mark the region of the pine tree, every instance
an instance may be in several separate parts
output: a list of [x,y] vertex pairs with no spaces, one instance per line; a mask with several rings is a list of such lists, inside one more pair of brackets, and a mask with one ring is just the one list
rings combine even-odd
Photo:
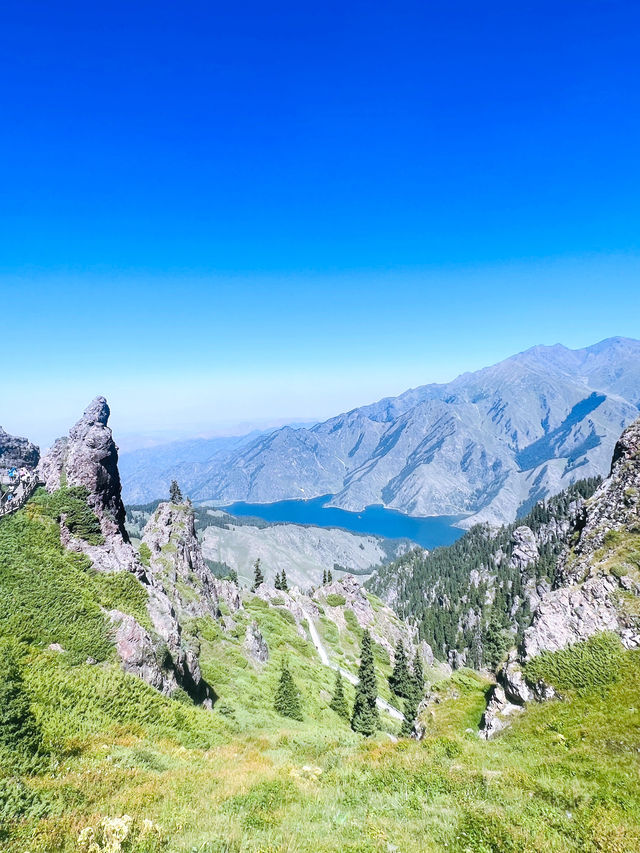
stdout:
[[171,481],[170,490],[170,499],[171,503],[176,504],[182,503],[183,497],[179,485],[175,479]]
[[419,699],[417,691],[414,691],[411,696],[405,699],[403,711],[404,717],[400,730],[400,736],[405,738],[414,736],[414,728],[417,716],[417,712],[421,697]]
[[327,570],[327,584],[331,584],[333,579],[331,570]]
[[495,669],[501,661],[507,649],[507,642],[503,626],[503,618],[499,610],[494,604],[484,636],[483,641],[483,653],[485,663],[490,669]]
[[416,652],[413,663],[413,679],[416,691],[420,693],[421,697],[424,695],[424,674],[421,657],[418,649]]
[[281,576],[280,587],[280,589],[284,591],[288,591],[288,583],[285,569],[283,568]]
[[254,582],[252,587],[253,591],[264,582],[264,577],[261,568],[261,561],[258,556],[254,564]]
[[322,584],[325,585],[327,584],[327,574],[325,569],[323,572],[323,575]]
[[346,719],[349,719],[349,712],[347,702],[344,693],[342,676],[339,669],[336,674],[336,679],[334,693],[330,706],[338,715]]
[[412,677],[409,669],[402,639],[396,645],[394,669],[388,680],[390,689],[397,695],[407,699],[412,692]]
[[276,590],[280,590],[282,589],[282,585],[279,572],[278,574],[277,572],[275,576],[274,585]]
[[374,664],[372,640],[369,631],[365,630],[362,638],[361,657],[359,672],[359,680],[356,690],[356,694],[351,722],[352,729],[366,736],[372,735],[379,726],[379,718],[376,705],[377,687]]
[[279,684],[274,703],[274,708],[280,715],[294,719],[299,720],[303,719],[300,703],[299,695],[291,674],[288,668],[286,661],[283,661],[281,674]]

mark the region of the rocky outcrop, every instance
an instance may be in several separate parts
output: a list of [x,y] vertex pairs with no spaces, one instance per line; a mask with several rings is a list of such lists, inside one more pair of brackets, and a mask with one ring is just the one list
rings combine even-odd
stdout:
[[[539,590],[532,625],[525,631],[522,656],[526,662],[544,652],[556,652],[605,631],[615,632],[627,649],[640,648],[640,624],[636,597],[640,595],[640,567],[635,556],[640,539],[640,418],[625,430],[615,447],[610,475],[580,509],[576,526],[577,541],[563,552],[558,562],[560,585],[556,589]],[[506,727],[512,717],[532,698],[540,701],[555,697],[553,688],[543,682],[528,684],[512,651],[506,666],[498,673],[498,683],[491,691],[480,732],[481,737],[489,738]]]
[[[369,629],[373,640],[385,649],[393,662],[397,643],[401,640],[410,655],[414,655],[418,644],[417,631],[411,626],[401,621],[389,607],[383,604],[378,610],[374,608],[363,587],[353,575],[347,574],[340,579],[319,588],[314,595],[315,600],[323,607],[326,617],[335,622],[340,630],[348,629],[344,610],[350,610],[354,615],[360,628]],[[344,605],[332,606],[331,601],[344,599]],[[331,596],[338,596],[333,600]]]
[[148,630],[131,615],[115,610],[109,612],[116,649],[124,669],[168,695],[181,688],[196,702],[210,708],[215,698],[214,692],[202,677],[199,664],[197,642],[183,635],[180,615],[200,615],[205,612],[217,614],[217,595],[203,559],[195,533],[191,508],[186,506],[161,505],[149,533],[146,544],[154,558],[146,571],[131,544],[125,528],[125,510],[122,502],[117,450],[108,422],[110,410],[104,397],[96,397],[69,433],[68,438],[58,439],[39,464],[39,474],[47,489],[52,492],[64,486],[83,486],[87,493],[87,502],[99,520],[104,544],[93,545],[74,537],[61,519],[61,542],[69,550],[79,551],[88,555],[95,569],[108,572],[129,571],[135,573],[147,588],[147,608],[152,630]]
[[260,631],[256,621],[252,621],[247,627],[244,643],[244,648],[249,657],[258,663],[262,664],[266,663],[269,657],[269,648],[263,636]]
[[595,552],[606,547],[615,531],[640,533],[640,417],[624,431],[615,446],[610,474],[597,490],[584,509],[583,517],[579,520],[580,536],[573,549],[566,552],[560,565],[565,582],[577,581],[586,576],[593,566]]
[[625,430],[615,447],[610,476],[604,481],[584,507],[579,523],[579,537],[573,548],[567,548],[559,560],[559,574],[562,585],[541,597],[531,626],[524,634],[524,655],[527,660],[544,651],[556,651],[588,638],[601,631],[615,631],[628,649],[640,646],[640,622],[634,612],[635,607],[626,608],[624,592],[640,594],[638,566],[627,562],[624,545],[625,540],[640,535],[640,418]]
[[[170,597],[179,613],[186,616],[219,615],[217,582],[205,563],[195,529],[193,509],[188,502],[176,504],[166,502],[159,505],[144,529],[142,542],[149,550],[148,574],[153,584],[161,587]],[[238,598],[233,600],[234,609],[237,609]]]
[[132,548],[124,525],[125,511],[121,496],[121,486],[118,468],[118,451],[108,424],[110,410],[104,397],[96,397],[87,408],[82,417],[70,430],[68,438],[58,439],[50,450],[41,460],[38,468],[40,476],[48,491],[52,492],[63,486],[84,486],[88,492],[87,502],[98,517],[105,542],[104,546],[89,546],[82,541],[73,539],[63,528],[63,544],[70,549],[86,552],[96,568],[103,571],[129,570],[141,576],[143,572],[135,553]]
[[523,570],[537,562],[539,558],[539,553],[535,536],[532,530],[526,526],[519,526],[513,531],[512,538],[512,551],[509,563],[512,568]]
[[512,650],[506,663],[499,671],[497,677],[497,683],[491,689],[486,709],[480,727],[479,736],[484,739],[489,739],[507,727],[515,715],[519,714],[524,708],[525,704],[534,700],[541,701],[553,698],[556,694],[551,686],[542,681],[534,685],[528,683],[518,663],[516,651]]
[[156,649],[151,635],[140,625],[134,617],[117,610],[110,610],[108,615],[113,627],[113,635],[117,653],[125,672],[137,676],[164,694],[169,695],[179,687],[172,669],[163,670],[158,661]]
[[40,457],[40,452],[38,447],[25,438],[13,436],[9,434],[0,426],[0,469],[21,468],[34,469],[37,467]]

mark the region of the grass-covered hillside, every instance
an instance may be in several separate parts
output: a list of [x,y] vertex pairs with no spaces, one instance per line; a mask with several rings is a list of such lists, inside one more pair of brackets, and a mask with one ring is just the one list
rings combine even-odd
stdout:
[[[446,679],[431,672],[430,699],[422,718],[427,733],[421,742],[396,738],[399,724],[381,714],[385,730],[366,740],[330,709],[335,673],[320,664],[314,645],[300,633],[292,615],[277,602],[248,595],[238,613],[198,619],[190,628],[199,638],[202,672],[218,696],[213,712],[161,695],[137,678],[123,673],[116,659],[104,611],[115,607],[145,620],[145,588],[130,575],[97,575],[84,557],[66,552],[59,543],[59,500],[78,500],[74,510],[83,518],[82,495],[48,497],[41,493],[22,511],[0,521],[0,849],[9,853],[155,851],[215,853],[321,851],[361,853],[399,851],[631,851],[640,849],[640,654],[623,650],[612,637],[538,661],[536,674],[554,682],[565,699],[527,708],[496,741],[482,742],[476,735],[489,683],[467,669]],[[326,610],[344,606],[326,594],[319,620],[330,652],[348,663],[356,654],[360,633],[348,616],[333,635]],[[300,694],[302,722],[276,714],[273,704],[284,660]],[[270,649],[265,664],[254,662],[245,649],[246,628],[254,619]],[[389,668],[378,649],[376,662],[380,691]],[[344,683],[348,704],[353,702],[353,687]],[[80,534],[91,535],[89,515]]]

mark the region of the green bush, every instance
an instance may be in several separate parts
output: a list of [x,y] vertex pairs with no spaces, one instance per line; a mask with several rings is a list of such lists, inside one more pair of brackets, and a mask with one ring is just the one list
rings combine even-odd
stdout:
[[525,665],[524,672],[528,681],[535,682],[541,679],[560,689],[586,688],[609,684],[618,680],[624,655],[624,650],[617,635],[609,632],[602,632],[583,642],[576,643],[562,650],[555,652],[542,652]]
[[146,542],[142,542],[139,547],[139,553],[140,559],[142,563],[145,567],[149,567],[151,558],[151,551],[149,547]]
[[326,598],[326,602],[328,606],[335,607],[342,606],[346,603],[346,599],[343,595],[334,593],[330,593]]
[[344,612],[344,616],[347,627],[355,634],[360,638],[362,637],[363,630],[362,630],[352,609],[346,608]]
[[83,539],[93,545],[99,545],[104,543],[99,520],[87,503],[88,491],[85,486],[75,486],[73,487],[62,487],[51,494],[42,489],[37,492],[33,499],[33,503],[41,509],[43,513],[59,522],[63,516],[65,525],[74,537]]

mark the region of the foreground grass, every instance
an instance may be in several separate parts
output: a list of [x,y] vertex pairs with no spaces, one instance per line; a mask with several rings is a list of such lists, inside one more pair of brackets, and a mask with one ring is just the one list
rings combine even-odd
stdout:
[[[189,627],[200,642],[203,671],[220,696],[213,713],[161,696],[136,678],[123,674],[115,663],[101,608],[113,597],[132,613],[140,609],[139,589],[121,583],[107,590],[80,561],[60,550],[56,523],[35,508],[1,522],[0,603],[4,614],[0,634],[12,638],[44,749],[37,765],[13,770],[0,756],[0,849],[9,853],[64,853],[81,850],[79,835],[110,817],[132,816],[133,821],[122,851],[193,853],[276,853],[353,853],[433,851],[610,851],[616,853],[640,850],[640,653],[622,651],[605,637],[582,649],[540,663],[565,694],[564,700],[529,707],[504,735],[489,744],[476,738],[488,683],[464,670],[436,686],[436,698],[424,716],[427,733],[423,742],[393,741],[385,732],[366,742],[329,709],[334,674],[319,664],[313,647],[284,613],[258,600],[250,601],[226,633],[212,620],[199,620]],[[300,723],[280,718],[272,708],[281,663],[285,656],[300,690],[305,719]],[[266,666],[253,665],[242,650],[247,623],[256,619],[272,653]],[[603,660],[613,673],[605,681],[589,675]],[[50,652],[47,644],[62,640],[67,653]],[[94,651],[97,664],[86,664],[87,649]]]
[[[131,849],[185,851],[432,851],[631,851],[640,849],[640,790],[638,784],[640,733],[640,655],[625,653],[622,678],[612,684],[568,695],[565,701],[530,707],[498,740],[484,744],[474,734],[483,709],[486,684],[471,674],[460,673],[439,689],[439,699],[426,718],[428,733],[422,744],[380,738],[364,742],[334,717],[330,726],[314,720],[232,734],[218,726],[218,743],[206,748],[182,744],[171,727],[145,732],[125,723],[99,735],[89,735],[51,772],[22,780],[24,815],[12,825],[2,847],[8,851],[72,851],[82,827],[98,824],[104,815],[127,815],[160,823],[164,840],[142,840]],[[191,713],[215,719],[218,715],[189,709]]]

